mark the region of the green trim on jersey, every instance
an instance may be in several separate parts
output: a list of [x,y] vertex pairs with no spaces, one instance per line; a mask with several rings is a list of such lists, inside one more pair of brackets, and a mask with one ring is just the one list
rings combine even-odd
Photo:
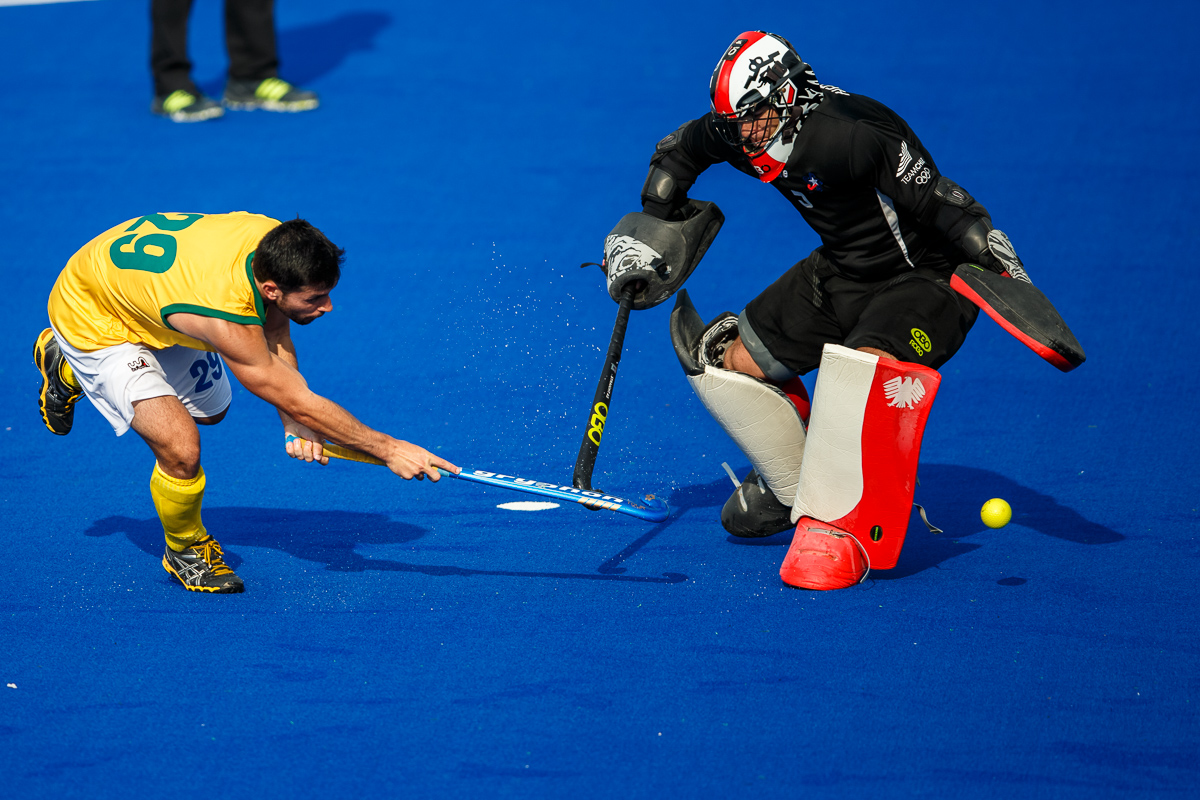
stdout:
[[255,254],[251,251],[246,260],[246,273],[255,303],[256,317],[236,315],[197,305],[180,303],[168,305],[160,310],[160,316],[165,327],[172,331],[179,332],[166,320],[169,315],[175,313],[190,313],[202,316],[221,319],[240,324],[265,326],[265,311],[264,302],[253,276],[252,263]]
[[256,250],[247,255],[246,264],[246,269],[247,277],[254,299],[257,314],[260,320],[260,324],[265,325],[265,310],[264,301],[255,280],[252,265]]
[[264,326],[264,320],[258,317],[234,315],[230,313],[192,304],[171,304],[161,309],[160,313],[164,326],[175,332],[179,332],[168,323],[167,318],[170,314],[179,313],[189,313],[201,316],[221,319],[239,324]]

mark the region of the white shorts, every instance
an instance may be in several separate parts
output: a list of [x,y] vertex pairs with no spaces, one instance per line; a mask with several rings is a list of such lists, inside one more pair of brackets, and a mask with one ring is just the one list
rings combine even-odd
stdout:
[[111,425],[119,437],[129,430],[134,414],[133,404],[141,400],[170,395],[178,397],[193,418],[214,417],[229,408],[231,400],[231,389],[226,367],[217,354],[176,345],[163,350],[154,350],[143,345],[127,343],[89,352],[74,349],[58,332],[54,331],[57,342],[87,397]]

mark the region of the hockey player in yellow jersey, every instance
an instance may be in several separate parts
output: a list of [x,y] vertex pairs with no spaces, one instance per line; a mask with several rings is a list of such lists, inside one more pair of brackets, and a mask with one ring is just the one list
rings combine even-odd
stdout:
[[438,467],[456,472],[459,468],[418,446],[371,429],[336,404],[310,391],[299,370],[289,324],[308,324],[333,309],[329,295],[339,281],[344,252],[303,219],[281,222],[261,215],[238,212],[228,214],[156,213],[126,221],[93,239],[70,259],[52,289],[48,305],[50,325],[35,341],[34,358],[43,378],[38,402],[45,425],[61,436],[70,432],[75,402],[85,395],[121,436],[132,427],[156,456],[149,488],[167,540],[162,565],[190,591],[240,593],[244,584],[223,561],[221,548],[200,521],[205,478],[200,462],[199,425],[214,425],[224,418],[232,397],[226,369],[231,370],[243,387],[278,409],[292,458],[328,463],[321,446],[326,439],[372,454],[405,479],[439,478]]

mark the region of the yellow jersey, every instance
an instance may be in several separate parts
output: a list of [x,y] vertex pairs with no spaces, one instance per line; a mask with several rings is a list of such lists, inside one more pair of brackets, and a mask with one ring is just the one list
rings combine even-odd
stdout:
[[52,325],[73,347],[87,352],[127,342],[162,349],[178,344],[211,352],[211,346],[175,331],[165,319],[172,313],[183,312],[224,319],[241,324],[262,326],[265,319],[263,300],[254,281],[251,266],[254,252],[263,236],[281,223],[273,218],[245,212],[222,214],[157,213],[129,220],[99,235],[73,255],[59,276],[50,295],[48,310]]

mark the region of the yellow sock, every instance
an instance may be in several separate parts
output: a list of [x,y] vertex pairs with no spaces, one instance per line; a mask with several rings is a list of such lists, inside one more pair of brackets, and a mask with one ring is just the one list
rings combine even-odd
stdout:
[[150,482],[150,488],[153,501],[163,526],[167,545],[179,553],[208,535],[201,521],[201,507],[205,486],[205,476],[202,466],[195,478],[188,480],[176,479],[164,473],[156,462]]

